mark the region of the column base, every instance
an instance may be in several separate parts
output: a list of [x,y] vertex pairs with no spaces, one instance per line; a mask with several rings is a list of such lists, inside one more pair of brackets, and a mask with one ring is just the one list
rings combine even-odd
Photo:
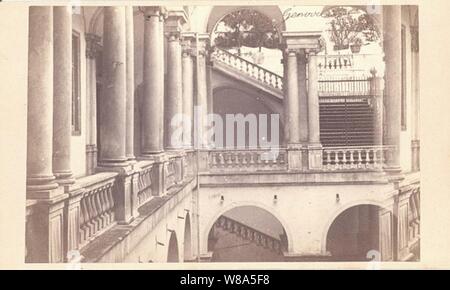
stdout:
[[45,200],[49,200],[54,199],[63,195],[64,193],[64,189],[63,187],[59,187],[57,183],[55,183],[57,182],[46,185],[27,185],[27,190],[26,195],[27,199]]

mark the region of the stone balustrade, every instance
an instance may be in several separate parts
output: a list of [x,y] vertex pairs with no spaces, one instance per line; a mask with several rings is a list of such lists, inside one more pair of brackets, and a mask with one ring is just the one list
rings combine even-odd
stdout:
[[81,197],[80,204],[80,216],[79,239],[81,247],[100,234],[115,224],[115,207],[114,194],[113,192],[117,174],[113,173],[100,173],[78,180],[85,190]]
[[365,146],[363,147],[328,147],[323,149],[323,170],[329,171],[348,170],[377,170],[382,169],[389,155],[394,149],[392,146]]
[[213,150],[209,152],[209,158],[208,156],[210,170],[215,171],[247,171],[251,172],[258,171],[266,171],[287,170],[286,152],[283,150],[279,150],[272,152],[268,150],[258,149],[237,149],[235,150]]
[[283,86],[283,77],[241,57],[224,50],[217,48],[216,47],[212,55],[213,59],[225,64],[256,80],[276,89],[282,90]]
[[245,240],[248,240],[258,245],[277,253],[282,253],[283,249],[281,240],[261,232],[251,227],[237,221],[233,219],[222,215],[220,216],[215,224],[216,227],[221,228],[226,231],[237,235]]

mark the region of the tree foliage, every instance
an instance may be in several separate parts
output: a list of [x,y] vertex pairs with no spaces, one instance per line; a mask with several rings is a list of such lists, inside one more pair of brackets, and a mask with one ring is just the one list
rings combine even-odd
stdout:
[[214,31],[218,34],[215,39],[215,45],[222,48],[238,48],[242,46],[262,48],[260,47],[275,48],[279,46],[279,35],[274,22],[263,14],[255,10],[249,9],[242,9],[231,13],[224,17],[220,24],[222,27],[221,31]]
[[348,7],[334,7],[324,13],[324,17],[331,18],[330,25],[330,38],[335,44],[335,49],[345,49],[352,44],[357,44],[361,45],[376,41],[379,39],[379,32],[378,28],[374,22],[373,18],[366,13],[356,8]]

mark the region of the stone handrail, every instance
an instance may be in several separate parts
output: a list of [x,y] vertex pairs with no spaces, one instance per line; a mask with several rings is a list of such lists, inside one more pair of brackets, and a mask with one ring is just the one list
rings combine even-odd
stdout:
[[323,149],[323,170],[329,171],[350,170],[373,170],[382,169],[384,164],[388,160],[390,155],[396,148],[392,146],[356,146],[354,147],[327,147]]
[[216,47],[212,54],[212,58],[234,68],[248,76],[258,81],[263,83],[276,89],[282,90],[283,84],[283,77],[256,64],[241,57],[231,53],[227,51]]
[[115,204],[113,191],[116,180],[117,173],[103,172],[80,179],[79,183],[84,189],[80,202],[80,227],[79,231],[81,247],[100,234],[115,224]]
[[277,151],[271,152],[270,150],[258,149],[224,149],[222,150],[213,150],[209,152],[209,168],[214,171],[229,171],[233,172],[240,171],[264,171],[283,170],[287,169],[286,151],[280,149]]
[[255,229],[237,221],[233,219],[222,215],[219,218],[215,224],[215,226],[223,229],[227,231],[243,238],[243,239],[251,241],[258,245],[268,249],[277,253],[281,253],[283,249],[282,246],[281,240],[261,232]]
[[[371,85],[371,76],[367,75],[349,76],[350,75],[336,76],[323,75],[319,77],[319,82],[318,86],[319,92],[319,96],[368,96],[372,94]],[[248,60],[222,49],[216,47],[212,54],[212,58],[217,61],[233,68],[259,82],[269,86],[275,89],[282,90],[283,86],[283,77]],[[319,56],[319,62],[318,66],[320,70],[342,70],[352,68],[354,55],[328,55],[326,56]]]

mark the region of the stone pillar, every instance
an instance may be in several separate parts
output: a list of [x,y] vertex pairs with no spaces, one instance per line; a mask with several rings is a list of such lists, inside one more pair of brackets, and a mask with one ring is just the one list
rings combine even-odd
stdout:
[[53,106],[54,110],[53,115],[53,172],[57,180],[60,185],[67,185],[72,184],[76,181],[72,177],[70,154],[71,142],[71,130],[72,86],[72,14],[71,7],[65,6],[55,6],[53,9],[53,21],[54,19],[53,34],[54,46],[53,51],[54,55],[53,72]]
[[384,138],[384,145],[394,146],[395,148],[388,157],[386,161],[385,170],[393,172],[398,172],[402,169],[400,167],[399,152],[401,123],[401,88],[402,84],[401,77],[401,6],[397,5],[383,6],[384,34],[384,47],[386,68],[385,71],[385,88],[384,107],[385,111]]
[[52,169],[53,127],[53,7],[29,7],[29,44],[28,67],[28,90],[27,135],[27,198],[50,198],[56,194],[55,190],[58,186],[55,180]]
[[195,120],[194,121],[194,144],[196,148],[207,148],[209,144],[207,139],[208,121],[207,119],[208,107],[207,80],[206,67],[207,52],[206,48],[208,39],[209,41],[208,35],[197,35],[198,43],[195,44],[196,52],[196,96],[194,116]]
[[141,150],[143,155],[150,155],[163,152],[163,121],[164,99],[164,80],[163,35],[163,31],[161,27],[163,24],[163,18],[162,13],[159,7],[148,7],[145,9],[144,40],[144,73],[143,77],[144,89],[144,95],[142,99],[141,118]]
[[372,106],[374,111],[373,121],[374,125],[374,137],[373,141],[375,145],[382,145],[383,139],[383,127],[382,123],[383,109],[383,94],[382,79],[377,76],[377,72],[374,68],[372,71],[371,69],[370,86],[370,94],[373,98]]
[[86,158],[87,174],[89,175],[94,173],[97,165],[97,74],[96,70],[97,62],[96,58],[100,47],[100,36],[92,33],[88,33],[85,35],[86,43],[86,50],[87,82],[87,108],[86,115],[87,119],[86,130],[87,145],[86,146]]
[[114,171],[119,173],[114,190],[115,215],[118,223],[129,223],[133,218],[133,203],[137,201],[133,196],[133,176],[136,172],[129,165],[126,148],[127,120],[127,84],[126,21],[125,7],[121,6],[117,7],[105,7],[104,10],[103,38],[104,36],[103,63],[104,80],[100,108],[100,161],[98,170]]
[[126,85],[126,156],[129,161],[135,161],[134,148],[134,89],[135,91],[134,82],[134,41],[133,8],[132,6],[128,6],[125,8],[126,18]]
[[102,90],[102,97],[100,107],[100,162],[103,167],[113,166],[123,166],[127,162],[125,141],[126,135],[126,53],[125,12],[123,7],[104,7],[104,40],[103,61],[104,83]]
[[182,130],[181,115],[183,111],[182,92],[182,72],[181,55],[180,32],[168,32],[168,39],[167,64],[167,76],[168,80],[167,85],[167,92],[165,102],[165,123],[164,121],[165,129],[165,149],[174,150],[182,148]]
[[194,70],[194,66],[191,45],[192,36],[190,37],[186,35],[182,38],[184,38],[182,55],[182,80],[183,108],[183,114],[185,119],[183,125],[184,125],[183,134],[184,147],[187,149],[191,149],[193,144],[192,143],[193,111],[193,105],[194,75],[193,77]]
[[[38,199],[37,203],[33,205],[33,214],[27,225],[27,262],[62,262],[64,258],[64,239],[63,235],[64,229],[64,202],[65,194],[55,181],[52,168],[53,130],[53,77],[53,56],[54,43],[53,28],[53,7],[29,7],[29,37],[28,70],[28,97],[27,122],[27,199]],[[63,49],[58,47],[58,55]],[[58,8],[58,20],[61,12]]]
[[297,72],[298,76],[298,82],[299,116],[299,140],[303,145],[307,145],[308,141],[308,98],[306,85],[307,76],[306,78],[307,61],[306,56],[302,50],[303,53],[297,54],[298,66]]
[[308,55],[308,130],[309,142],[308,146],[309,156],[309,169],[318,169],[322,168],[322,147],[320,141],[320,124],[319,105],[318,82],[317,50],[313,49],[310,49],[306,51]]
[[412,139],[411,143],[412,157],[412,171],[420,171],[420,88],[419,57],[419,30],[418,26],[410,26],[411,37],[412,59],[412,83],[413,87],[412,102],[411,106],[412,108]]
[[285,125],[287,129],[287,143],[287,147],[298,144],[300,143],[299,104],[298,78],[297,67],[297,51],[288,49],[286,53],[287,58],[287,62],[286,66],[287,70],[287,84],[285,100],[284,104],[285,114]]

